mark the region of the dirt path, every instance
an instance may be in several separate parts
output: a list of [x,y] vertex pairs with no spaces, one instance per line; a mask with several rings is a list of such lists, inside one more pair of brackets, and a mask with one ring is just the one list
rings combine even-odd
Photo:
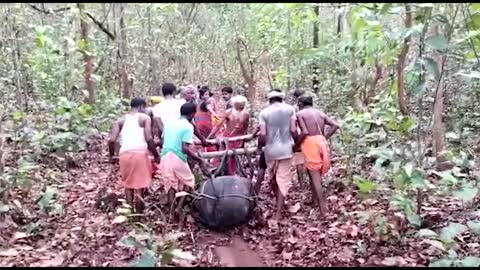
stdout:
[[206,235],[199,238],[200,245],[205,246],[213,246],[213,253],[220,265],[230,267],[263,267],[267,266],[264,262],[262,258],[258,253],[258,251],[253,250],[249,244],[239,235],[234,233],[230,235],[221,233],[211,232],[207,232]]
[[[181,231],[187,234],[176,243],[180,249],[192,252],[196,260],[184,266],[229,266],[238,267],[287,266],[377,266],[381,265],[412,266],[428,265],[431,255],[440,255],[439,251],[426,245],[412,233],[408,234],[405,220],[388,211],[388,202],[384,193],[364,198],[357,196],[355,188],[343,182],[341,164],[333,164],[331,173],[324,181],[328,213],[325,219],[317,221],[317,207],[313,204],[309,190],[295,181],[282,219],[277,224],[270,221],[275,208],[273,196],[266,185],[262,188],[255,216],[249,223],[224,234],[214,233],[201,228],[190,218],[184,228],[162,221],[159,214],[150,208],[143,223],[156,235],[163,235],[168,232]],[[115,208],[108,211],[98,209],[95,205],[98,198],[108,193],[116,193],[123,198],[118,182],[118,168],[106,163],[105,148],[85,153],[80,167],[64,172],[56,171],[55,176],[47,166],[41,170],[50,185],[59,191],[54,200],[63,206],[63,213],[55,215],[42,214],[31,217],[35,210],[38,196],[30,196],[22,199],[21,211],[13,211],[0,224],[0,266],[125,266],[140,255],[136,249],[121,247],[116,243],[135,228],[133,223],[114,224],[113,220],[118,216]],[[453,214],[464,212],[460,206],[452,204],[448,205],[433,202],[428,205],[428,212],[437,213],[440,219],[431,227],[434,231],[441,225],[445,225]],[[471,254],[478,254],[479,248],[477,243],[464,242],[462,249],[470,249]],[[159,204],[163,195],[160,191],[147,199],[149,204]],[[155,191],[160,181],[154,181]],[[380,235],[379,229],[389,232]],[[168,211],[163,206],[164,214]]]

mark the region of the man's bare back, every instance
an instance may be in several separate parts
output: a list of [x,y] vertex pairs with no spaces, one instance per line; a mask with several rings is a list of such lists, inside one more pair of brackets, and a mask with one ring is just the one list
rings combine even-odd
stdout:
[[305,132],[307,136],[323,135],[327,139],[331,137],[336,130],[337,129],[330,129],[326,133],[325,126],[327,125],[331,127],[338,127],[338,124],[334,120],[329,117],[323,112],[319,110],[312,107],[305,107],[300,110],[297,115],[298,122],[304,134]]
[[226,131],[225,135],[229,137],[239,136],[241,135],[245,135],[248,129],[249,120],[249,116],[248,112],[244,111],[237,112],[233,109],[229,109],[227,112],[226,121]]

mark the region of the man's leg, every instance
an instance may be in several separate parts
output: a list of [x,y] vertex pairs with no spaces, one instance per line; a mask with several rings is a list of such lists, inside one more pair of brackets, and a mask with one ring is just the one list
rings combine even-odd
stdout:
[[296,165],[296,168],[298,181],[301,187],[302,185],[303,187],[304,179],[304,169],[305,169],[303,165],[299,164],[301,165]]
[[259,168],[257,172],[257,179],[255,185],[255,192],[258,194],[260,190],[262,182],[263,182],[265,176],[265,172],[267,168],[267,166],[264,154],[263,153],[260,155],[259,162]]
[[134,206],[133,202],[134,196],[134,191],[135,190],[126,188],[125,191],[126,198],[126,202],[129,206],[133,208]]
[[315,189],[313,185],[313,182],[312,177],[311,170],[307,170],[307,172],[309,180],[309,185],[312,195],[312,201],[309,203],[318,204],[318,198],[316,193],[315,191],[314,193]]
[[135,191],[134,189],[135,198],[134,202],[135,206],[135,212],[138,213],[143,213],[144,207],[145,209],[144,198],[144,191],[147,189],[136,189]]
[[319,217],[320,218],[324,216],[326,212],[326,207],[323,199],[322,182],[320,171],[316,170],[312,170],[311,172],[309,169],[309,173],[311,176],[311,180],[312,190],[313,196],[317,198],[317,202],[319,207],[320,212]]
[[170,205],[169,214],[169,219],[170,221],[173,217],[173,210],[175,206],[175,195],[176,191],[172,188],[170,188],[168,192],[168,205]]
[[263,182],[265,174],[265,169],[261,168],[259,168],[257,173],[257,177],[255,185],[255,192],[258,194],[260,190],[262,182]]

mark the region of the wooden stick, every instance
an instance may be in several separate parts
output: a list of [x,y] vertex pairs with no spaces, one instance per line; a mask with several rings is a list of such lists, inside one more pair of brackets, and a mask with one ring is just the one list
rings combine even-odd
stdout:
[[[201,158],[206,158],[206,159],[218,157],[223,156],[227,150],[221,150],[223,151],[204,152],[200,152],[199,154]],[[240,155],[251,154],[256,152],[257,148],[258,147],[251,147],[246,149],[240,148],[235,150],[235,154]],[[232,156],[234,153],[234,151],[232,150],[228,150],[227,156]]]
[[[248,135],[244,135],[233,137],[229,137],[213,139],[208,139],[207,142],[211,144],[218,144],[223,140],[225,140],[229,142],[241,141],[245,141],[250,140],[254,138],[253,134],[246,134]],[[195,140],[194,143],[194,144],[201,145],[201,143],[199,140]]]

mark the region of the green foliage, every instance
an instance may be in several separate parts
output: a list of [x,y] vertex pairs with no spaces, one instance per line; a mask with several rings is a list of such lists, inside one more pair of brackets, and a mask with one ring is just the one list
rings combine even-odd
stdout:
[[173,232],[168,233],[163,236],[164,237],[153,234],[147,227],[146,230],[133,231],[124,237],[119,241],[119,245],[138,249],[142,255],[138,258],[130,263],[129,266],[136,267],[145,267],[166,266],[171,264],[174,259],[189,260],[194,260],[195,258],[191,253],[183,251],[175,247],[175,242],[180,238],[185,236],[185,233]]

